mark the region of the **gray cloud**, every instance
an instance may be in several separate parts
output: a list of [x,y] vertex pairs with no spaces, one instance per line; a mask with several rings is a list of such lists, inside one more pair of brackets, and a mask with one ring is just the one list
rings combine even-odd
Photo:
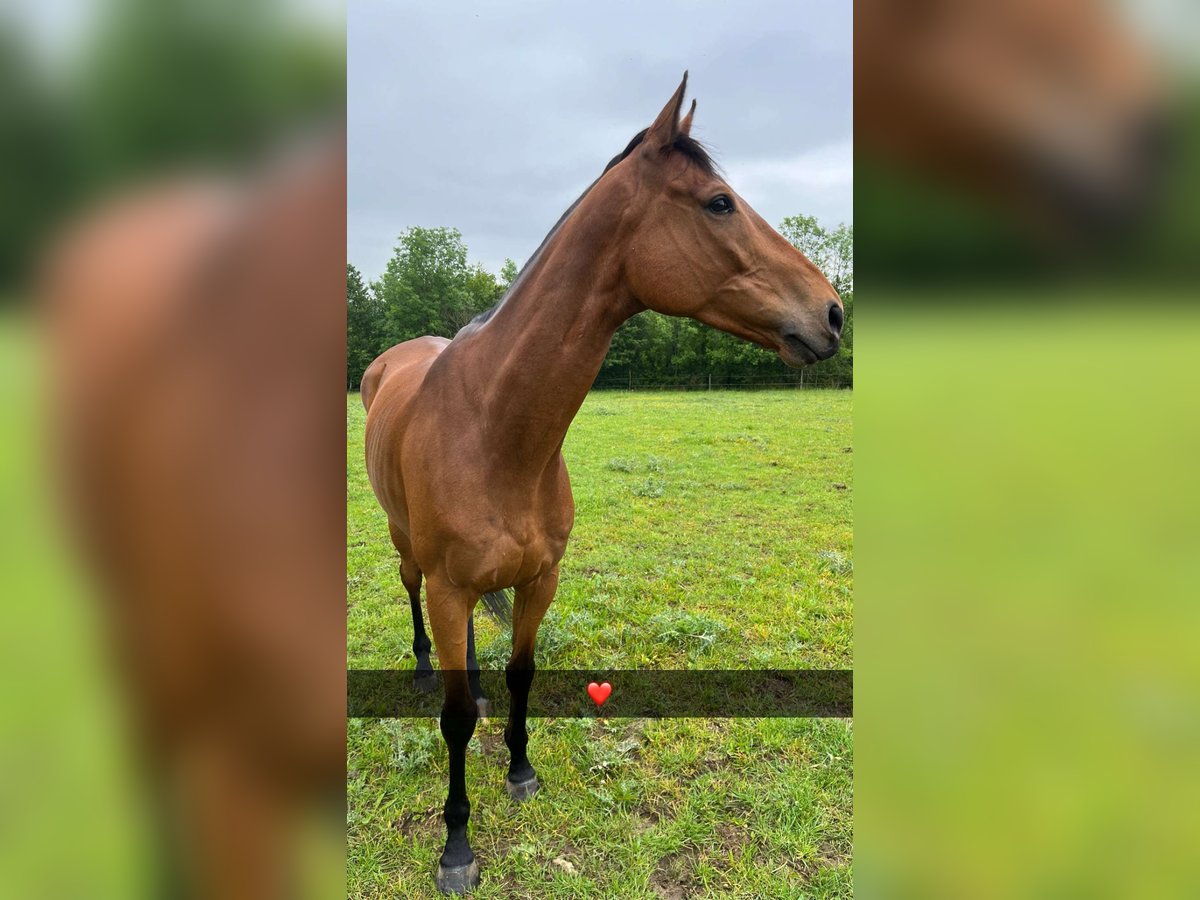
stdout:
[[689,94],[698,101],[694,134],[710,146],[733,186],[771,223],[802,212],[832,224],[852,218],[852,4],[845,0],[811,2],[567,3],[398,3],[393,0],[351,0],[348,10],[349,258],[371,279],[381,273],[399,232],[411,225],[459,227],[474,259],[496,272],[507,255],[523,263],[562,212],[638,130],[648,125],[676,86],[684,69],[690,69]]

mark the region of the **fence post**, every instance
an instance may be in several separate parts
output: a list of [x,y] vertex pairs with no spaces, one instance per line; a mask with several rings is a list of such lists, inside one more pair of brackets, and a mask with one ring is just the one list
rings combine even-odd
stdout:
[[711,373],[709,373],[708,378],[708,390],[711,391],[712,389],[712,377]]

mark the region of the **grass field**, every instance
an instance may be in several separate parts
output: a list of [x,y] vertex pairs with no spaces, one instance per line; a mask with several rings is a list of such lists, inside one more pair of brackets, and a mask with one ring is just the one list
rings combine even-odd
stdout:
[[[578,509],[557,598],[539,632],[538,666],[561,668],[849,668],[852,664],[852,393],[841,391],[743,393],[593,393],[582,409],[564,445]],[[532,719],[530,753],[544,788],[531,802],[516,808],[502,789],[507,757],[499,719],[481,721],[468,752],[468,786],[472,800],[472,843],[484,871],[477,897],[843,897],[851,894],[852,730],[845,720],[764,719],[698,720]],[[432,878],[443,839],[441,812],[446,786],[445,753],[435,720],[350,721],[348,727],[348,886],[352,897],[435,897]],[[362,465],[363,412],[357,394],[348,405],[348,653],[351,668],[411,668],[411,622],[384,516],[372,496]],[[483,618],[477,624],[481,666],[502,669],[508,653],[508,635]]]
[[99,900],[145,896],[149,856],[141,844],[150,836],[137,801],[137,782],[120,716],[120,700],[102,640],[101,615],[71,554],[43,431],[46,377],[43,350],[30,318],[22,313],[0,308],[0,515],[0,686],[0,739],[0,897],[87,897]]
[[[873,297],[870,350],[856,363],[853,458],[856,720],[871,725],[854,736],[855,865],[872,897],[1196,897],[1200,873],[1191,835],[1197,831],[1200,674],[1197,533],[1200,436],[1194,402],[1200,323],[1188,294],[1149,291],[1066,303],[1053,289],[1009,307],[997,296],[978,314],[948,315],[949,305],[915,310],[900,297]],[[545,787],[529,806],[512,808],[500,787],[505,762],[498,721],[481,724],[470,759],[474,844],[485,867],[481,896],[839,896],[849,892],[851,730],[841,722],[675,722],[534,721],[531,751]],[[0,755],[1,897],[144,897],[156,833],[141,817],[97,609],[80,595],[63,540],[47,522],[53,509],[39,432],[45,382],[32,326],[24,317],[0,317],[0,401],[7,440],[0,442],[0,593],[7,616],[0,634]],[[351,723],[350,881],[355,897],[428,897],[440,840],[445,768],[432,723]],[[394,643],[393,665],[409,665],[407,611],[391,608],[398,579],[361,474],[359,443],[351,438],[352,554],[379,567],[352,588],[354,666],[373,664],[363,649]],[[799,447],[830,401],[816,392],[793,395],[714,395],[711,417],[638,417],[647,434],[754,433],[781,447]],[[705,397],[593,396],[568,449],[591,432],[601,476],[628,487],[621,503],[651,507],[631,489],[651,475],[607,470],[608,460],[666,454],[633,442],[620,414],[642,402],[700,404]],[[556,616],[582,576],[583,541],[604,511],[582,507]],[[1148,357],[1130,355],[1131,298],[1141,327],[1155,315]],[[760,412],[794,403],[792,437]],[[663,501],[695,470],[665,467]],[[726,444],[730,463],[763,458],[744,442]],[[848,394],[843,409],[833,446],[848,445]],[[732,537],[712,557],[734,549],[740,530],[717,523],[715,533]],[[570,460],[581,502],[588,461]],[[744,650],[724,636],[718,642],[737,664]],[[793,518],[775,532],[829,524]],[[693,595],[709,604],[713,592],[697,581]],[[588,419],[593,403],[619,413]],[[954,297],[960,309],[980,305],[979,297]],[[400,636],[368,632],[382,622]]]

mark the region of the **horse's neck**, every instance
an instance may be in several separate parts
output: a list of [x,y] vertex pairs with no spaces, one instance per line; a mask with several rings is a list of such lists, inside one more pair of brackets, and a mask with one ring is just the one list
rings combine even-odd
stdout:
[[519,286],[504,301],[488,323],[475,334],[472,357],[485,365],[476,374],[484,380],[480,387],[490,446],[509,464],[536,474],[553,461],[570,425],[600,369],[616,328],[641,308],[624,287],[620,275],[617,249],[608,235],[560,235],[544,248],[531,271],[523,274]]

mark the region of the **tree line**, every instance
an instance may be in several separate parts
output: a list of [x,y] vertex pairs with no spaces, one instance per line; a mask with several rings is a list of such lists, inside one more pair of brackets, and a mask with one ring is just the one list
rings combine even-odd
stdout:
[[199,164],[212,171],[256,160],[286,137],[343,113],[345,102],[345,44],[314,27],[296,23],[284,4],[220,2],[209,0],[169,3],[158,0],[113,0],[87,5],[90,14],[74,16],[83,22],[70,46],[51,51],[16,18],[0,15],[0,146],[0,305],[22,296],[44,244],[74,212],[124,186]]
[[[382,275],[368,283],[356,267],[347,265],[347,382],[350,389],[358,388],[364,371],[374,358],[396,343],[424,335],[451,337],[476,315],[498,303],[518,274],[516,262],[507,258],[498,276],[471,261],[459,229],[412,227],[402,233]],[[597,388],[625,386],[705,386],[710,378],[714,384],[785,382],[801,377],[783,365],[776,354],[694,321],[647,311],[634,316],[617,331],[595,384]],[[824,272],[843,299],[846,313],[842,346],[837,355],[804,370],[804,383],[849,387],[853,381],[853,228],[844,224],[828,229],[811,216],[792,216],[783,220],[779,231]]]

